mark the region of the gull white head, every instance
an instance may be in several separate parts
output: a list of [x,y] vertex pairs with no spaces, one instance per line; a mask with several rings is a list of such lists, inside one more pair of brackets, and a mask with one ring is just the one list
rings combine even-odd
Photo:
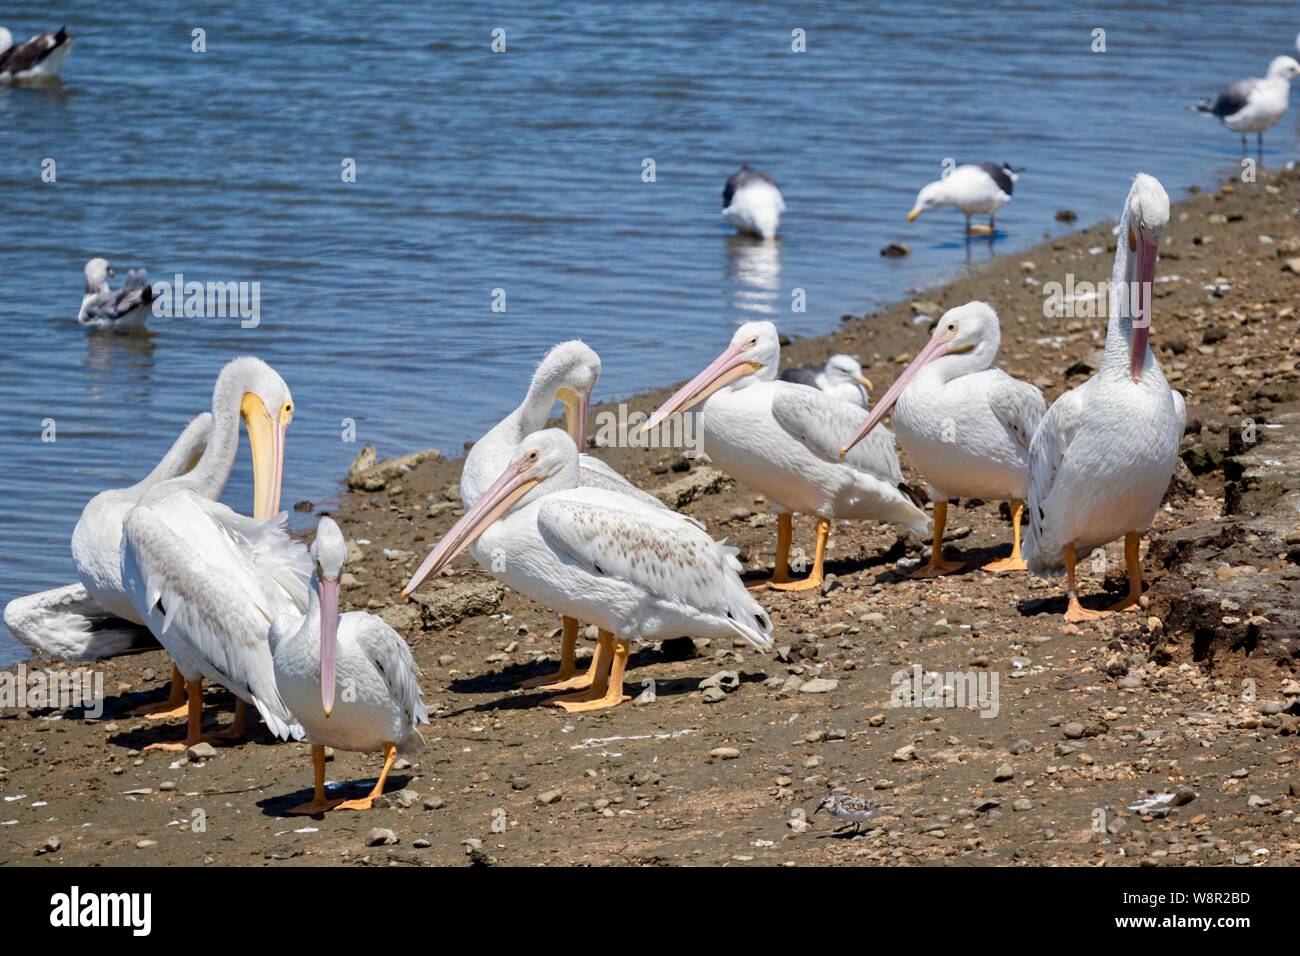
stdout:
[[[1278,56],[1271,61],[1267,72],[1267,78],[1271,80],[1281,79],[1290,80],[1300,75],[1300,63],[1295,58],[1288,56]],[[1300,37],[1297,37],[1297,45],[1300,49]]]
[[340,580],[346,561],[347,552],[346,541],[336,523],[327,515],[319,520],[316,536],[311,548],[314,571],[314,584],[317,592],[320,616],[320,635],[321,697],[324,714],[328,719],[334,706],[336,678],[336,646],[339,617],[339,598]]
[[89,260],[84,267],[85,287],[87,293],[99,293],[108,290],[108,280],[114,273],[107,259],[97,257]]
[[752,380],[770,381],[776,376],[780,357],[779,337],[774,324],[767,321],[756,321],[742,324],[733,336],[729,345],[714,361],[676,392],[656,410],[641,428],[642,433],[655,427],[672,414],[688,410],[702,402],[715,392],[734,383],[741,388]]
[[825,366],[824,373],[828,381],[834,384],[845,383],[861,385],[869,391],[873,388],[872,383],[865,376],[860,362],[852,356],[840,353],[830,357]]
[[544,429],[527,436],[519,445],[511,462],[493,483],[439,541],[402,590],[403,600],[427,577],[438,572],[480,536],[494,522],[506,514],[554,491],[577,486],[579,471],[577,447],[565,432],[557,429]]
[[586,435],[590,398],[601,372],[601,362],[596,352],[579,339],[558,343],[551,348],[538,366],[530,391],[539,390],[538,396],[544,401],[549,398],[551,402],[557,400],[563,403],[565,411],[566,429],[580,451],[586,448]]
[[253,462],[254,494],[254,518],[264,519],[274,516],[279,510],[283,474],[285,437],[294,412],[294,403],[288,386],[277,372],[262,360],[249,356],[235,358],[224,367],[218,378],[213,397],[214,412],[218,410],[227,402],[236,403],[248,433]]
[[860,429],[840,451],[841,458],[881,422],[911,381],[928,365],[943,362],[974,369],[988,367],[996,355],[1000,342],[1000,326],[996,312],[983,301],[973,301],[945,312],[936,325],[928,342],[878,402]]
[[908,221],[912,222],[924,212],[943,206],[948,203],[947,186],[944,180],[936,180],[923,187],[918,193],[913,207],[907,216]]
[[1128,314],[1131,302],[1136,304],[1136,315],[1132,315],[1130,374],[1134,383],[1140,379],[1145,365],[1152,311],[1152,291],[1160,243],[1170,215],[1169,197],[1160,182],[1150,175],[1139,173],[1135,178],[1126,202],[1118,240],[1126,244],[1125,270],[1118,302],[1112,301]]

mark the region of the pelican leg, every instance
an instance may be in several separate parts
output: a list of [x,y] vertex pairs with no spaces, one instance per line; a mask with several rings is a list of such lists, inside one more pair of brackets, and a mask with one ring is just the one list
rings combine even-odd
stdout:
[[1067,575],[1067,587],[1068,607],[1064,616],[1066,621],[1076,623],[1098,619],[1108,616],[1109,611],[1095,611],[1084,608],[1079,601],[1075,581],[1075,569],[1076,563],[1075,550],[1073,544],[1064,545],[1062,554],[1066,565]]
[[630,695],[623,694],[623,681],[628,655],[627,643],[614,637],[612,633],[602,629],[599,633],[598,655],[601,668],[593,684],[585,691],[546,700],[547,705],[559,706],[569,713],[593,711],[610,708],[631,699]]
[[948,507],[947,501],[938,501],[934,502],[932,547],[929,564],[911,573],[910,578],[928,578],[952,573],[962,569],[964,563],[946,561],[942,554],[942,545]]
[[187,715],[187,709],[184,679],[175,664],[173,664],[169,695],[166,700],[158,703],[143,705],[133,709],[129,712],[131,716],[144,716],[150,719],[157,720],[181,717]]
[[244,700],[236,698],[233,721],[230,727],[225,730],[210,735],[210,740],[228,742],[238,742],[243,740],[247,732],[247,706]]
[[819,517],[817,527],[817,541],[813,569],[807,577],[797,582],[777,583],[771,583],[772,589],[784,591],[801,591],[821,588],[824,578],[824,562],[827,543],[830,530],[830,519],[823,517]]
[[337,803],[336,809],[345,810],[367,810],[372,809],[374,800],[383,794],[386,781],[397,755],[396,743],[386,742],[384,746],[385,760],[381,773],[371,793],[364,797],[355,799],[343,800]]
[[182,751],[202,741],[202,680],[186,681],[188,722],[186,739],[182,742],[158,742],[145,746],[144,751],[156,750],[173,752]]
[[314,796],[312,801],[300,805],[288,811],[288,815],[317,815],[333,809],[344,801],[337,799],[331,800],[326,797],[325,782],[325,749],[323,745],[312,745],[312,757],[314,769]]
[[787,582],[789,578],[789,554],[792,542],[792,515],[786,511],[778,515],[778,531],[776,551],[774,562],[773,573],[769,578],[760,580],[747,585],[748,590],[757,590]]
[[1027,570],[1027,563],[1021,555],[1021,524],[1024,507],[1023,499],[1010,499],[1013,528],[1013,549],[1011,554],[1008,558],[994,561],[984,566],[982,570],[992,573],[1001,573]]
[[576,666],[576,646],[578,630],[578,621],[566,616],[562,618],[562,633],[559,671],[527,679],[519,685],[522,689],[544,688],[550,690],[580,690],[590,686],[594,678],[595,654],[586,672],[579,673]]
[[1130,586],[1129,594],[1108,609],[1113,612],[1124,611],[1136,611],[1139,607],[1139,603],[1142,593],[1142,574],[1139,553],[1140,538],[1137,532],[1130,532],[1125,534],[1125,557]]

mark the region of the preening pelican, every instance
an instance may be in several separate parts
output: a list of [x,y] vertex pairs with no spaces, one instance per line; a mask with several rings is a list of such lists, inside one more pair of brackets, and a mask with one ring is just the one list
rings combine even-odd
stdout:
[[0,26],[0,82],[39,80],[56,77],[76,41],[67,34],[66,27],[62,27],[55,33],[42,32],[21,43],[15,44],[11,32]]
[[822,368],[809,366],[788,368],[778,376],[783,381],[814,387],[837,399],[865,409],[869,407],[869,394],[873,386],[864,373],[859,360],[845,353],[831,356]]
[[[234,724],[225,736],[237,738],[244,734],[244,702],[253,702],[274,734],[286,738],[297,731],[275,685],[268,635],[272,622],[282,613],[302,613],[308,603],[307,584],[310,568],[306,549],[285,532],[286,515],[279,513],[285,434],[294,413],[289,388],[272,368],[256,358],[242,357],[229,362],[219,375],[213,394],[213,434],[207,451],[192,472],[152,487],[125,519],[122,547],[123,583],[134,608],[183,674],[188,694],[188,735],[183,743],[149,745],[159,749],[183,749],[201,740],[202,679],[215,680],[239,697]],[[254,474],[254,517],[248,518],[213,500],[211,486],[224,481],[237,448],[241,415],[249,432]]]
[[993,365],[1001,341],[998,316],[986,303],[975,301],[946,312],[935,327],[930,341],[899,377],[846,446],[846,452],[881,422],[892,406],[894,430],[912,465],[927,479],[934,506],[934,530],[930,561],[912,576],[928,577],[960,570],[962,563],[943,560],[942,545],[948,500],[956,496],[1010,501],[1013,526],[1013,547],[1010,557],[983,566],[987,572],[1025,570],[1020,538],[1021,518],[1029,480],[1029,446],[1047,406],[1038,388],[1014,378]]
[[1257,148],[1262,154],[1262,133],[1280,120],[1288,108],[1290,80],[1300,75],[1300,63],[1290,56],[1278,56],[1271,61],[1265,77],[1241,80],[1224,88],[1213,101],[1206,100],[1194,107],[1198,112],[1209,113],[1220,119],[1225,127],[1241,135],[1243,154],[1248,150],[1246,133],[1255,132],[1257,136]]
[[[339,615],[339,588],[347,552],[345,539],[332,518],[321,517],[311,550],[314,566],[308,607],[305,616],[282,615],[270,632],[276,682],[287,709],[302,726],[311,745],[315,778],[313,800],[289,812],[310,815],[333,809],[368,810],[381,794],[396,756],[423,751],[425,744],[417,726],[429,723],[418,682],[420,672],[405,641],[382,619],[362,611]],[[372,793],[360,799],[327,800],[324,783],[326,746],[342,750],[384,753],[384,765]],[[343,685],[344,694],[336,694],[337,685]]]
[[[995,230],[995,213],[1012,199],[1014,185],[1023,169],[1014,169],[1008,164],[981,163],[958,165],[943,178],[928,184],[919,191],[913,209],[907,214],[908,221],[912,222],[924,212],[946,206],[956,207],[964,213],[966,221],[966,234],[981,233],[992,235]],[[975,214],[986,214],[990,216],[987,227],[971,227],[971,216]]]
[[[700,419],[703,447],[714,463],[743,484],[767,496],[778,514],[777,556],[769,586],[786,591],[821,587],[824,559],[832,517],[894,521],[922,534],[930,523],[903,483],[892,435],[883,430],[849,462],[827,459],[837,454],[838,444],[860,421],[861,410],[804,386],[776,380],[780,346],[775,326],[768,321],[742,324],[719,357],[666,401],[643,426],[643,431],[655,427],[670,415],[702,404]],[[787,576],[792,533],[791,513],[816,514],[818,535],[813,569],[806,579],[792,583]]]
[[609,708],[629,699],[622,691],[629,642],[656,640],[685,634],[723,639],[741,637],[763,651],[770,647],[772,623],[741,582],[735,548],[720,545],[685,517],[603,489],[580,486],[577,452],[572,440],[559,429],[548,429],[525,436],[511,462],[430,552],[403,590],[403,598],[472,543],[506,556],[498,577],[512,589],[572,619],[592,622],[600,629],[594,680],[586,690],[549,700],[571,712]]
[[727,179],[722,196],[722,217],[739,232],[770,240],[776,236],[781,216],[785,208],[783,197],[774,179],[768,173],[750,168],[746,162],[740,170]]
[[1024,550],[1030,571],[1041,576],[1066,572],[1069,604],[1065,619],[1078,622],[1106,614],[1081,607],[1075,585],[1075,561],[1122,536],[1131,591],[1110,610],[1135,609],[1141,595],[1140,535],[1148,528],[1162,500],[1175,467],[1186,420],[1184,399],[1170,388],[1148,343],[1152,309],[1152,290],[1160,241],[1169,218],[1169,198],[1160,183],[1150,175],[1138,174],[1128,195],[1121,221],[1109,303],[1110,308],[1104,358],[1095,376],[1056,400],[1041,421],[1030,448],[1029,524]]
[[85,291],[78,316],[78,323],[91,328],[121,331],[131,331],[143,328],[147,320],[153,299],[153,291],[144,268],[130,270],[122,287],[115,291],[109,288],[108,279],[116,274],[104,258],[95,258],[88,261],[84,269]]
[[127,513],[150,487],[190,470],[207,445],[213,418],[207,411],[190,422],[149,475],[131,487],[103,491],[86,503],[72,535],[72,551],[80,582],[17,598],[6,605],[3,619],[17,640],[42,655],[69,660],[93,660],[157,646],[154,640],[136,614],[122,587],[120,553],[121,527]]
[[[543,429],[555,401],[563,403],[568,433],[579,450],[585,448],[590,398],[600,374],[601,364],[597,353],[580,340],[571,340],[552,347],[538,365],[522,403],[473,445],[464,463],[460,484],[462,504],[468,510],[513,458],[520,443],[526,436]],[[562,621],[560,666],[557,672],[528,679],[520,685],[525,688],[545,687],[552,690],[581,689],[591,685],[596,658],[584,673],[576,667],[577,620],[566,617]],[[579,459],[579,484],[626,495],[649,507],[666,508],[657,498],[639,489],[602,460],[581,452]],[[494,564],[491,551],[472,544],[471,553],[483,568],[491,571]]]

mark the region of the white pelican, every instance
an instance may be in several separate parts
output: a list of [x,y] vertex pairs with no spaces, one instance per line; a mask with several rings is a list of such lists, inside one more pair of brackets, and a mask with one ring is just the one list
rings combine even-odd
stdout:
[[[268,636],[272,622],[282,613],[302,613],[307,604],[310,567],[305,546],[288,537],[279,507],[285,434],[294,410],[289,388],[272,368],[258,359],[243,356],[228,363],[217,379],[212,401],[213,433],[207,450],[192,472],[152,487],[125,519],[122,547],[123,584],[135,610],[169,654],[186,681],[188,696],[188,735],[183,743],[149,745],[157,749],[183,749],[201,740],[202,679],[213,680],[228,688],[242,702],[253,702],[274,734],[284,737],[297,731],[276,689]],[[238,445],[240,416],[248,428],[254,471],[254,517],[248,518],[213,500],[212,487],[224,482]],[[244,733],[244,707],[240,703],[231,730],[220,736],[238,738]]]
[[1262,133],[1277,123],[1288,109],[1290,79],[1300,75],[1300,63],[1290,56],[1280,56],[1272,59],[1265,77],[1241,80],[1224,88],[1213,101],[1205,100],[1194,108],[1199,112],[1211,114],[1220,119],[1225,127],[1241,135],[1243,153],[1248,149],[1246,133],[1256,132],[1258,149],[1262,152]]
[[1104,357],[1094,377],[1056,399],[1042,420],[1031,445],[1029,500],[1030,523],[1024,547],[1029,570],[1039,576],[1067,572],[1068,621],[1088,620],[1109,613],[1086,610],[1079,603],[1075,583],[1075,562],[1115,539],[1123,537],[1131,591],[1110,610],[1135,609],[1142,592],[1139,537],[1148,528],[1162,500],[1175,467],[1186,418],[1183,396],[1171,390],[1148,343],[1152,306],[1151,294],[1160,241],[1169,218],[1169,198],[1160,183],[1150,175],[1137,175],[1124,207],[1110,293],[1110,309]]
[[190,470],[207,445],[213,418],[207,411],[190,422],[149,475],[130,487],[99,492],[84,508],[72,536],[72,553],[81,582],[14,599],[5,606],[4,620],[16,639],[40,654],[70,660],[98,660],[155,644],[122,591],[120,555],[121,525],[130,509],[150,487]]
[[991,573],[1026,569],[1021,553],[1021,517],[1029,479],[1029,446],[1047,406],[1038,388],[1016,379],[993,365],[1000,343],[1000,325],[994,309],[977,300],[946,312],[937,324],[929,342],[896,381],[846,446],[847,451],[876,426],[894,405],[892,421],[898,439],[911,463],[927,480],[934,505],[934,530],[930,561],[912,577],[928,577],[960,570],[962,563],[945,561],[941,551],[949,497],[964,497],[1010,501],[1013,525],[1013,547],[1010,557],[984,566]]
[[722,217],[739,232],[754,235],[766,240],[771,240],[776,236],[781,216],[785,208],[783,197],[773,178],[767,173],[750,167],[745,162],[739,171],[729,177],[723,190],[722,207]]
[[0,82],[4,82],[49,79],[57,75],[76,40],[68,36],[66,27],[61,27],[57,33],[42,32],[19,44],[14,44],[11,32],[0,26]]
[[[534,374],[523,402],[474,444],[465,461],[460,482],[461,503],[468,510],[512,459],[523,437],[543,429],[557,399],[564,405],[567,431],[579,450],[586,448],[586,432],[590,398],[601,372],[599,355],[579,339],[558,343],[547,352]],[[559,671],[522,681],[523,688],[545,687],[552,690],[581,689],[592,684],[595,657],[586,672],[580,672],[575,664],[578,621],[567,617],[563,618]],[[648,506],[666,509],[657,498],[639,489],[602,460],[581,452],[579,484],[627,495]],[[490,571],[495,563],[491,552],[476,544],[469,549],[481,566]]]
[[995,214],[1002,206],[1011,201],[1015,183],[1021,170],[1014,169],[1007,163],[959,164],[941,179],[928,184],[919,191],[913,209],[907,214],[908,221],[912,222],[924,212],[944,206],[956,207],[964,213],[966,220],[966,235],[984,231],[984,227],[972,228],[971,216],[975,214],[989,214],[987,233],[991,235],[995,229]]
[[92,258],[84,266],[85,290],[77,321],[87,327],[120,331],[129,331],[143,328],[147,320],[153,298],[153,292],[145,269],[130,269],[123,286],[117,291],[109,289],[108,278],[116,274],[104,258]]
[[[270,632],[275,678],[287,710],[300,722],[311,745],[315,776],[313,800],[289,812],[299,814],[317,814],[333,809],[368,810],[381,794],[396,756],[423,751],[425,744],[417,725],[429,723],[418,682],[420,672],[405,641],[382,619],[362,611],[339,615],[339,588],[348,550],[343,535],[331,518],[321,517],[311,552],[315,564],[308,607],[305,616],[282,615]],[[384,753],[383,769],[371,794],[360,799],[332,800],[325,798],[325,746],[348,751]],[[335,696],[340,683],[344,693]]]
[[771,646],[772,621],[743,587],[735,548],[720,545],[686,517],[604,489],[579,486],[578,459],[573,441],[559,429],[548,429],[525,436],[504,471],[440,540],[403,589],[404,598],[428,576],[438,571],[471,543],[506,556],[498,577],[514,590],[573,619],[591,622],[600,629],[594,680],[586,690],[549,700],[569,712],[609,708],[629,699],[623,692],[623,677],[630,641],[650,641],[687,634],[718,639],[741,637],[763,651]]
[[[896,522],[922,534],[930,523],[904,486],[891,434],[883,429],[848,462],[831,461],[845,435],[860,423],[861,410],[804,386],[776,380],[780,346],[775,326],[769,322],[752,322],[741,325],[722,354],[665,402],[643,426],[643,431],[654,427],[670,415],[703,403],[700,418],[703,447],[714,463],[743,484],[767,496],[778,513],[778,544],[770,587],[785,590],[820,588],[831,518],[863,518]],[[813,568],[806,580],[789,582],[788,560],[792,536],[791,513],[817,514],[817,542]],[[811,448],[836,450],[816,454]]]
[[831,355],[822,368],[810,366],[789,368],[780,374],[779,380],[817,388],[834,398],[866,409],[869,405],[869,393],[873,386],[864,373],[859,360],[846,354]]

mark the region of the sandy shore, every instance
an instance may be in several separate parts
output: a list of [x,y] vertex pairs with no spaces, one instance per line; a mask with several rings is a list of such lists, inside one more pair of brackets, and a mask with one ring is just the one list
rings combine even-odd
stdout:
[[[461,461],[427,456],[406,470],[370,473],[371,490],[346,494],[335,517],[354,546],[344,606],[381,612],[412,643],[432,717],[428,750],[396,773],[398,793],[372,812],[311,820],[281,815],[308,795],[311,773],[306,745],[275,743],[266,734],[198,760],[140,750],[153,739],[182,737],[182,728],[125,716],[129,708],[160,693],[169,668],[158,652],[103,664],[106,705],[99,720],[27,707],[0,711],[0,859],[7,864],[323,864],[893,864],[1300,865],[1300,777],[1295,736],[1300,728],[1300,435],[1295,304],[1300,296],[1300,177],[1283,177],[1192,196],[1176,206],[1159,272],[1153,340],[1171,383],[1187,395],[1189,418],[1181,468],[1142,552],[1150,587],[1143,612],[1076,627],[1064,625],[1059,586],[1024,576],[992,577],[973,568],[1006,551],[1010,524],[999,505],[965,500],[949,515],[950,549],[973,569],[932,582],[908,581],[905,564],[922,553],[921,543],[874,524],[836,524],[825,593],[762,596],[777,623],[776,654],[682,640],[635,650],[627,677],[630,694],[654,681],[655,699],[592,715],[565,716],[516,684],[551,667],[556,617],[502,588],[467,557],[400,606],[400,584],[460,512],[454,489]],[[981,297],[1000,312],[1006,369],[1041,386],[1050,400],[1090,375],[1104,332],[1103,318],[1045,318],[1044,286],[1108,279],[1114,240],[1108,223],[984,265],[951,283],[783,350],[784,364],[810,364],[837,350],[859,354],[880,394],[929,333],[912,320]],[[776,522],[757,496],[671,450],[598,449],[598,454],[738,546],[754,575],[772,558]],[[988,708],[891,707],[898,678],[916,669],[998,679],[996,715]],[[803,819],[832,786],[871,799],[880,809],[861,835],[837,834],[824,814]],[[330,780],[369,782],[379,766],[374,756],[339,753],[328,767]],[[1108,572],[1088,563],[1083,593],[1122,592],[1122,561],[1112,545]],[[211,690],[208,710],[229,721],[229,695]],[[649,411],[667,390],[629,400],[628,409]],[[811,547],[811,520],[796,521],[796,546]],[[368,847],[367,833],[377,826],[398,842]]]

